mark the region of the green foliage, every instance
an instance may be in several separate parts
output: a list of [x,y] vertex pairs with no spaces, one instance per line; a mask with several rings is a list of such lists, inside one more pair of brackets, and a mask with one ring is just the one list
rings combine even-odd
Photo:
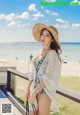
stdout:
[[19,101],[23,104],[24,104],[24,100],[20,98],[17,97]]

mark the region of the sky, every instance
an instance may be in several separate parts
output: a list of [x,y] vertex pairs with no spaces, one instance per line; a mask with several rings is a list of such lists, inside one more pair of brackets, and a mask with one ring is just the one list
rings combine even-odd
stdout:
[[33,26],[37,23],[42,23],[47,25],[51,25],[55,26],[58,30],[59,34],[59,41],[62,42],[80,42],[80,4],[79,6],[69,5],[62,5],[64,6],[56,5],[58,6],[52,5],[43,5],[45,6],[40,5],[40,2],[42,1],[46,1],[50,2],[57,1],[57,2],[62,1],[66,2],[67,1],[72,2],[72,0],[4,0],[0,0],[0,40],[1,44],[3,42],[36,42],[34,38],[33,39],[32,30]]

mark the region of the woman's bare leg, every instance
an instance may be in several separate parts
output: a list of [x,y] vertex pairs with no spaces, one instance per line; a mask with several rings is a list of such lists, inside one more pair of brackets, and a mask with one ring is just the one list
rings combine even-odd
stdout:
[[38,115],[49,115],[50,111],[51,103],[52,102],[48,95],[44,93],[42,93],[38,95],[38,107],[39,111],[38,109]]
[[29,114],[30,115],[39,115],[37,114],[38,112],[36,110],[34,114],[31,110]]

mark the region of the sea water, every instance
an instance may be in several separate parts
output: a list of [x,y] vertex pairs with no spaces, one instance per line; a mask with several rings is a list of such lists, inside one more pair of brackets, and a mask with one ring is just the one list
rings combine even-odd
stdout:
[[[10,43],[11,42],[7,43],[0,43],[0,59],[30,59],[30,55],[32,54],[34,56],[38,53],[41,48],[43,48],[41,44],[38,42],[14,42]],[[66,43],[61,43],[62,54],[61,55],[62,60],[67,61],[80,61],[80,43],[70,43],[64,42]]]

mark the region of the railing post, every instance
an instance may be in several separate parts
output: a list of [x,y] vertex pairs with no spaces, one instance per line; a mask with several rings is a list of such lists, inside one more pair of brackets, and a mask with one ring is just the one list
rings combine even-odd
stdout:
[[10,90],[11,88],[11,72],[7,71],[7,89]]

